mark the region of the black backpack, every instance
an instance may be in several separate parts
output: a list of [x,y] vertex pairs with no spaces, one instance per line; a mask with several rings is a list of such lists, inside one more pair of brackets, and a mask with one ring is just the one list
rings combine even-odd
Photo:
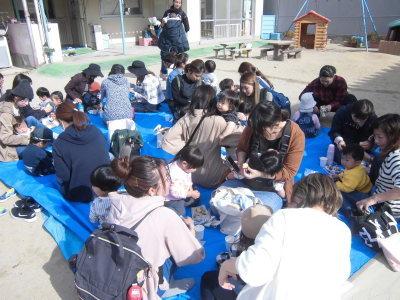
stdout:
[[365,244],[369,247],[377,251],[380,249],[377,240],[379,238],[386,238],[398,232],[397,223],[395,219],[392,214],[392,211],[389,205],[385,204],[378,207],[376,211],[370,214],[365,214],[358,211],[352,210],[352,220],[353,224],[352,229],[353,234],[357,234],[363,239]]
[[[142,286],[149,270],[149,263],[143,258],[140,248],[137,244],[138,238],[133,228],[129,229],[118,225],[103,223],[102,228],[94,231],[85,243],[83,251],[78,255],[76,264],[75,283],[78,295],[80,299],[88,300],[99,299],[105,300],[118,299],[125,300],[126,298],[128,289],[135,284]],[[135,227],[140,224],[140,220]]]
[[143,146],[143,140],[141,135],[138,131],[134,130],[124,129],[119,129],[114,132],[111,139],[111,152],[114,156],[118,158],[127,157],[131,159],[136,156],[140,155],[140,150]]

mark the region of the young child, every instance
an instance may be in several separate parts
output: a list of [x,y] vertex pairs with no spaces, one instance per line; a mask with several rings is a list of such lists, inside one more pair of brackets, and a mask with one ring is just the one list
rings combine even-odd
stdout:
[[228,90],[236,91],[235,90],[235,85],[233,80],[229,78],[224,78],[226,79],[221,80],[219,84],[220,91],[222,92]]
[[317,115],[313,111],[314,106],[315,108],[316,102],[311,92],[307,92],[302,95],[300,99],[300,105],[299,110],[293,115],[293,119],[300,127],[304,133],[307,138],[314,137],[318,135],[321,126]]
[[108,198],[108,194],[112,192],[116,192],[122,184],[121,179],[115,175],[110,165],[104,165],[95,169],[92,173],[90,179],[93,192],[98,196],[90,203],[90,209],[89,218],[92,223],[100,223],[100,225],[107,220],[111,205],[110,199]]
[[193,189],[192,174],[194,172],[204,164],[204,157],[200,150],[195,146],[190,146],[188,145],[181,149],[176,155],[173,161],[169,164],[169,168],[171,180],[170,190],[167,199],[166,206],[175,210],[178,215],[185,216],[185,206],[190,206],[195,204],[200,197],[200,191]]
[[240,97],[239,99],[239,94],[231,90],[226,90],[222,92],[220,92],[217,96],[217,102],[216,107],[219,115],[220,115],[224,118],[226,122],[232,122],[236,124],[236,125],[240,125],[240,121],[237,111],[239,105]]
[[58,91],[53,91],[55,92],[52,92],[50,96],[53,103],[56,109],[61,103],[65,102],[64,101],[64,98],[62,92]]
[[216,63],[212,60],[207,60],[205,63],[205,72],[202,76],[202,80],[203,84],[212,86],[217,93],[218,91],[218,82],[216,74],[214,73],[216,68]]
[[160,78],[163,80],[167,80],[167,79],[169,75],[173,70],[174,64],[175,66],[177,56],[176,55],[174,52],[169,52],[171,53],[168,53],[162,57],[162,68],[164,72],[160,72]]
[[187,53],[181,53],[176,55],[174,69],[168,76],[166,84],[166,99],[171,101],[172,99],[173,101],[172,90],[172,82],[176,76],[181,75],[183,75],[185,67],[187,63],[189,57]]
[[85,93],[83,97],[83,101],[82,102],[84,107],[84,111],[86,112],[90,110],[99,110],[101,101],[100,98],[100,91],[101,87],[99,82],[95,81],[94,82],[90,84],[88,88],[88,92]]
[[53,103],[50,97],[50,93],[48,89],[44,87],[39,87],[36,92],[37,97],[38,95],[39,100],[35,99],[31,101],[31,106],[33,109],[42,110],[46,112],[48,114],[55,111],[55,108]]
[[372,184],[365,168],[361,164],[364,157],[364,150],[359,144],[351,144],[342,149],[341,163],[346,169],[338,175],[334,176],[337,188],[342,192],[343,200],[343,209],[349,209],[354,208],[357,201],[368,197],[372,188]]
[[14,134],[21,135],[25,134],[26,135],[30,134],[30,131],[28,126],[24,119],[20,116],[15,116],[15,120],[16,122],[13,126],[13,128]]
[[[274,175],[278,172],[283,169],[283,158],[281,154],[277,150],[273,149],[267,149],[263,154],[259,155],[253,155],[249,158],[248,163],[243,164],[243,168],[245,171],[247,167],[260,171],[269,175]],[[276,192],[281,198],[286,198],[284,187],[284,182],[280,181],[273,180],[272,183],[273,188]]]
[[34,176],[44,176],[56,173],[55,172],[52,154],[45,149],[49,143],[53,142],[53,132],[49,129],[45,127],[37,127],[32,131],[31,136],[30,143],[21,154],[25,169],[28,173]]

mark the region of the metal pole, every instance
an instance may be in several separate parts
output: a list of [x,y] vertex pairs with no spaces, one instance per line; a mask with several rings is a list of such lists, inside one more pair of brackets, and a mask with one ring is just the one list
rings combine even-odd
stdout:
[[365,1],[361,0],[362,14],[364,30],[365,42],[366,51],[368,52],[369,51],[368,47],[367,32],[366,24],[365,13],[364,2]]
[[123,0],[119,0],[120,14],[120,19],[122,35],[122,44],[123,54],[126,55],[125,42],[125,34],[124,21],[123,12],[124,14],[123,7]]
[[367,5],[367,0],[363,0],[365,5],[365,7],[367,11],[373,27],[374,32],[378,34],[375,24],[375,22],[373,20],[368,4]]
[[[50,43],[49,30],[47,17],[46,17],[44,9],[43,0],[39,0],[39,7],[41,15],[41,18],[43,22],[43,26],[45,37],[46,43],[49,51],[50,49]],[[53,59],[52,58],[53,54],[50,50],[48,53],[48,55],[49,63],[53,63]]]
[[42,20],[42,16],[39,10],[38,3],[38,1],[36,0],[33,1],[34,4],[36,17],[39,31],[40,38],[43,57],[43,58],[46,64],[47,63],[47,59],[46,54],[43,50],[44,50],[43,47],[46,41],[44,40],[46,40],[44,36],[44,30]]
[[26,22],[29,35],[30,45],[31,45],[34,62],[34,67],[38,67],[39,65],[36,51],[33,34],[32,26],[29,13],[27,4],[26,0],[21,0],[23,7],[25,19],[25,23]]

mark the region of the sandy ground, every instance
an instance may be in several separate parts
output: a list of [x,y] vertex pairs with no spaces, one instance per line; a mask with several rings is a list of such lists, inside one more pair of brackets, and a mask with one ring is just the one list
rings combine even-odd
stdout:
[[[276,62],[257,58],[260,49],[253,50],[254,57],[247,60],[256,65],[274,84],[277,91],[284,92],[291,100],[294,105],[298,104],[298,96],[307,83],[317,77],[320,67],[326,64],[332,64],[337,68],[338,74],[346,78],[349,86],[349,91],[359,98],[368,98],[374,102],[378,115],[391,112],[400,113],[400,95],[398,91],[400,84],[400,57],[383,54],[372,51],[368,53],[362,50],[345,48],[337,45],[330,45],[326,51],[304,50],[301,59]],[[33,223],[28,223],[13,219],[8,215],[0,218],[0,237],[2,248],[0,258],[0,299],[21,299],[29,297],[31,299],[76,299],[72,275],[51,236],[43,229],[41,219]],[[400,275],[389,270],[383,258],[379,256],[351,278],[355,286],[345,295],[344,299],[362,300],[371,299],[400,299]],[[45,86],[52,90],[62,90],[69,78],[48,77],[29,70],[28,75],[32,77],[34,90],[40,86]],[[231,78],[238,82],[239,77],[236,71],[239,65],[244,60],[229,61],[216,59],[218,79]],[[5,86],[9,87],[16,72],[21,70],[15,69],[1,70],[5,77]],[[102,61],[108,58],[101,55],[89,54],[93,56],[82,57],[82,61]],[[16,198],[15,197],[2,205],[7,208],[11,208]],[[79,59],[75,58],[67,63],[79,63]],[[158,73],[158,65],[149,68]]]

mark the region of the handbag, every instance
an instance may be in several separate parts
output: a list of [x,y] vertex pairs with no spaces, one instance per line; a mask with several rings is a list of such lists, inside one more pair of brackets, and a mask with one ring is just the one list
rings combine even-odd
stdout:
[[392,270],[396,272],[400,272],[400,233],[398,232],[384,239],[378,239],[378,243],[383,252],[384,255],[388,263],[392,269]]
[[369,214],[361,213],[360,211],[352,212],[353,224],[353,233],[359,235],[367,246],[379,252],[380,248],[378,241],[380,239],[384,239],[398,232],[397,223],[393,216],[392,211],[389,205],[384,204],[377,208],[375,212]]

